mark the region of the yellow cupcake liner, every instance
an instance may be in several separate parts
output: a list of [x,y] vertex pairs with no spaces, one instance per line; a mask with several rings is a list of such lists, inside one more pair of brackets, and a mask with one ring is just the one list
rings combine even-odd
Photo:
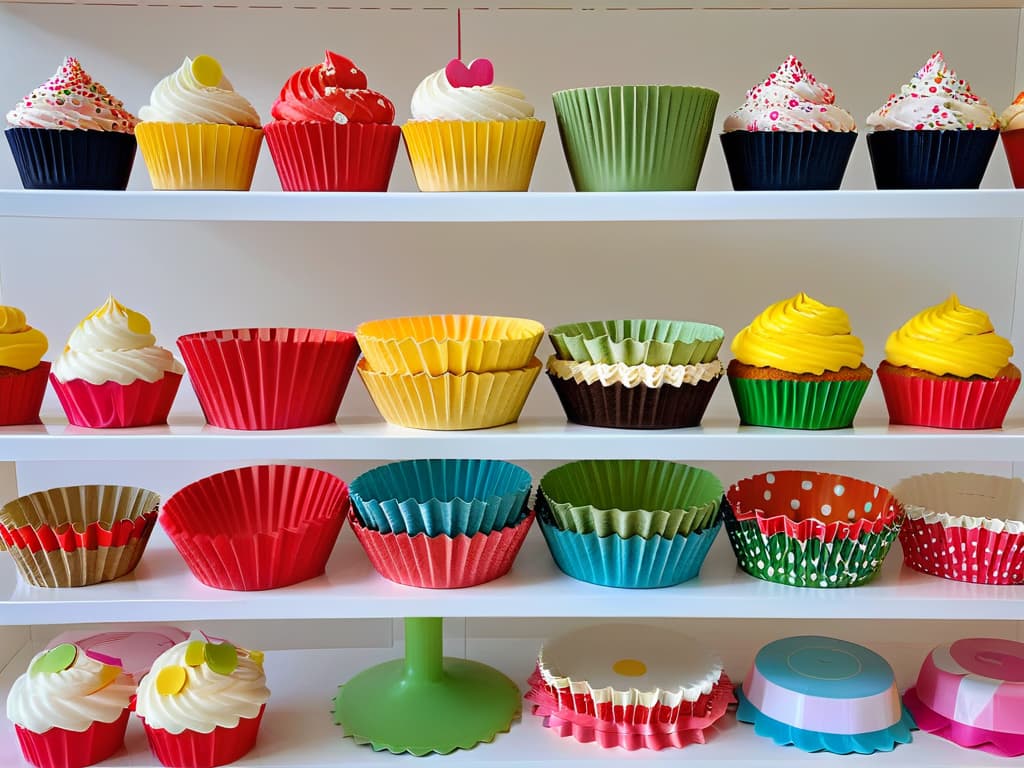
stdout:
[[358,362],[357,371],[384,420],[395,425],[417,429],[440,430],[467,430],[494,427],[517,421],[530,391],[541,369],[540,359],[534,358],[527,367],[516,370],[458,375],[394,374],[374,372],[364,357]]
[[363,322],[356,330],[357,340],[371,370],[378,373],[401,374],[425,373],[430,375],[478,373],[515,370],[528,367],[543,336],[544,326],[537,321],[521,318],[457,314],[401,317]]
[[401,128],[419,189],[423,191],[526,191],[529,186],[545,123],[533,118],[519,120],[497,121],[417,121],[407,123]]
[[246,191],[250,189],[263,137],[263,129],[228,125],[145,122],[137,124],[135,134],[154,188],[160,190],[227,190]]

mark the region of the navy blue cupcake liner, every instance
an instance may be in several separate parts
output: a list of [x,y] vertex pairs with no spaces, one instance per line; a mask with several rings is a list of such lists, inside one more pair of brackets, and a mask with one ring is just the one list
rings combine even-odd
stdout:
[[999,130],[896,130],[876,131],[866,137],[877,189],[977,189],[980,185],[999,135]]
[[731,131],[720,136],[734,191],[761,190],[839,190],[857,136],[856,132],[822,131]]
[[134,135],[120,132],[91,130],[61,130],[14,127],[5,131],[23,186],[28,189],[123,190],[128,184],[136,152],[136,140]]

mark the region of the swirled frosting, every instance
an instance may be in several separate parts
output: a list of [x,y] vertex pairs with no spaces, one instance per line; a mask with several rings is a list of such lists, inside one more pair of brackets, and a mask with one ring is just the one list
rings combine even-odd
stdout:
[[54,365],[53,372],[59,381],[64,382],[74,379],[81,379],[96,385],[111,381],[126,385],[138,380],[153,382],[161,380],[166,372],[184,373],[184,368],[167,349],[157,346],[146,316],[125,307],[110,296],[106,302],[83,320],[73,331],[63,352]]
[[630,389],[642,385],[652,388],[657,388],[665,385],[676,387],[710,381],[722,375],[723,367],[719,360],[691,365],[668,365],[652,366],[644,364],[631,366],[624,363],[600,364],[560,359],[556,356],[551,356],[547,362],[547,370],[562,380],[572,380],[580,384],[593,384],[598,382],[604,386],[611,386],[618,383]]
[[[189,640],[176,645],[159,656],[139,685],[135,712],[143,718],[148,726],[176,734],[186,731],[209,733],[218,727],[235,728],[242,719],[255,718],[270,696],[262,666],[262,654],[238,648],[236,666],[229,672],[215,671],[199,652],[194,658],[189,646],[206,645],[204,636],[194,633]],[[161,675],[178,676],[179,687],[176,682],[170,688],[160,679]]]
[[829,86],[816,80],[797,57],[789,56],[769,77],[748,91],[744,104],[726,118],[723,131],[835,131],[848,132],[856,129],[855,121],[850,113],[835,105],[835,93]]
[[124,104],[109,93],[103,85],[93,80],[75,57],[67,57],[53,77],[24,97],[6,116],[7,122],[14,127],[65,130],[91,130],[133,133],[137,118],[124,109]]
[[218,84],[212,86],[201,83],[194,71],[193,59],[185,57],[183,63],[176,71],[162,79],[152,90],[149,105],[142,107],[139,113],[141,120],[151,122],[192,123],[235,125],[257,128],[261,126],[259,115],[251,103],[235,91],[227,77],[222,76]]
[[852,335],[849,319],[844,309],[823,304],[801,292],[792,298],[772,304],[736,335],[730,346],[736,359],[743,364],[760,367],[770,367],[792,373],[820,375],[826,371],[838,371],[843,368],[858,368],[862,362],[864,347],[860,339]]
[[454,87],[448,80],[445,70],[441,69],[427,76],[415,89],[411,104],[412,119],[419,120],[495,121],[526,119],[534,116],[534,106],[526,100],[523,92],[514,88],[497,85]]
[[271,110],[272,117],[278,120],[295,121],[335,122],[340,124],[357,123],[392,124],[395,117],[395,105],[381,93],[368,89],[366,75],[348,58],[327,50],[324,62],[300,69],[287,80]]
[[1024,91],[1021,91],[1014,100],[1002,113],[999,118],[1000,126],[1003,131],[1010,131],[1024,128]]
[[866,124],[877,130],[926,130],[991,129],[998,128],[998,119],[986,101],[975,94],[966,80],[960,78],[945,62],[942,52],[938,50],[906,85],[901,86],[899,92],[891,94],[884,105],[867,117]]
[[7,367],[25,371],[32,369],[39,364],[48,347],[48,340],[42,332],[28,325],[23,311],[12,306],[0,306],[0,367]]
[[45,649],[34,657],[27,672],[17,678],[8,696],[6,707],[8,719],[31,732],[43,733],[55,727],[81,733],[97,722],[111,723],[117,720],[129,705],[130,698],[135,692],[135,687],[130,678],[118,667],[112,667],[89,657],[79,649],[71,666],[60,671],[50,672],[36,669],[37,662],[51,651]]
[[983,311],[960,304],[957,295],[953,294],[942,303],[926,309],[909,319],[904,325],[889,336],[885,348],[886,359],[891,365],[916,368],[939,376],[949,374],[963,378],[979,375],[989,379],[994,378],[1009,362],[1013,349],[1011,342],[995,333],[988,315]]

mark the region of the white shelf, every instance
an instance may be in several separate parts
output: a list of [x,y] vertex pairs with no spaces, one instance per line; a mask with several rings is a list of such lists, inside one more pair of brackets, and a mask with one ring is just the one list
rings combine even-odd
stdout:
[[903,568],[900,548],[896,544],[876,581],[862,587],[839,590],[800,589],[760,581],[738,570],[725,531],[721,530],[699,578],[676,587],[656,590],[619,590],[581,583],[559,572],[538,529],[532,530],[510,574],[489,584],[458,590],[432,590],[404,587],[385,580],[375,572],[346,523],[324,576],[291,587],[263,592],[234,592],[211,589],[197,582],[158,526],[135,574],[120,580],[77,589],[44,589],[24,585],[6,554],[0,562],[0,614],[7,625],[134,621],[164,622],[239,619],[385,618],[411,616],[482,617],[690,617],[731,618],[1024,620],[1024,587],[999,587],[952,582]]
[[[1024,0],[598,0],[498,0],[473,5],[473,11],[551,10],[556,11],[622,11],[705,10],[828,10],[857,9],[880,10],[945,9],[1005,9],[1022,8]],[[144,7],[149,6],[238,8],[263,10],[274,9],[353,11],[406,11],[411,10],[452,11],[459,5],[438,0],[361,0],[357,2],[350,0],[0,0],[0,4],[68,5]]]
[[112,192],[0,190],[0,217],[24,217],[123,220],[318,222],[561,222],[736,221],[785,220],[984,219],[1024,217],[1024,190],[980,190],[785,192],[650,192],[616,193],[537,192],[521,193],[296,193],[274,192]]
[[[255,748],[234,766],[269,768],[370,768],[400,764],[406,765],[511,766],[518,768],[587,768],[595,764],[616,766],[631,762],[646,762],[697,768],[745,768],[767,766],[871,765],[880,768],[903,768],[909,765],[943,768],[1008,766],[1014,762],[975,750],[966,750],[932,735],[915,731],[912,744],[898,746],[893,752],[844,756],[804,753],[791,747],[777,747],[769,740],[755,736],[753,726],[738,723],[732,713],[726,715],[709,735],[708,743],[675,750],[627,752],[564,739],[545,729],[525,701],[522,718],[493,742],[447,755],[422,758],[373,751],[369,746],[358,746],[333,724],[331,700],[338,685],[367,667],[396,657],[393,651],[376,649],[268,651],[265,664],[271,695]],[[528,639],[487,643],[472,657],[498,667],[524,689],[541,641]],[[134,716],[129,724],[125,748],[99,768],[159,768],[159,764],[149,753],[141,725]],[[23,764],[11,723],[0,724],[0,765],[13,768]],[[0,680],[0,695],[3,699],[16,677],[24,671],[32,654],[25,649],[10,664]],[[746,670],[728,670],[737,682]]]

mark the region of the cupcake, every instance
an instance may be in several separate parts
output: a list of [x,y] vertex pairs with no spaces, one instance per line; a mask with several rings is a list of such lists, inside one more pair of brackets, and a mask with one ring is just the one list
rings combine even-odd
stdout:
[[5,131],[24,189],[81,189],[124,190],[128,184],[136,151],[135,127],[137,119],[124,109],[124,104],[86,73],[77,59],[68,56],[52,78],[23,98],[6,116],[9,128]]
[[216,59],[205,54],[192,59],[186,56],[180,68],[157,83],[150,95],[150,104],[141,108],[137,135],[141,151],[155,189],[170,190],[246,190],[250,188],[263,136],[259,115],[250,102],[236,92]]
[[427,76],[415,89],[411,104],[412,119],[401,127],[418,187],[422,191],[524,191],[528,189],[545,124],[534,117],[534,107],[519,89],[494,84],[494,68],[488,59],[476,59],[467,67],[460,59],[453,59],[446,67]]
[[1014,185],[1017,189],[1024,187],[1024,129],[1024,91],[1022,91],[1002,113],[999,118],[1001,140],[1006,154]]
[[255,744],[266,703],[270,696],[263,668],[264,653],[238,647],[226,642],[213,643],[201,633],[195,631],[187,641],[177,644],[159,656],[139,685],[135,709],[145,728],[151,751],[163,765],[173,768],[210,768],[235,762],[248,753]]
[[99,428],[137,427],[165,423],[185,369],[166,348],[157,346],[149,321],[145,316],[120,304],[111,296],[104,304],[85,318],[73,331],[62,354],[54,365],[50,379],[70,423],[75,426]]
[[819,82],[795,56],[789,56],[773,74],[747,92],[745,102],[725,119],[721,139],[734,190],[834,190],[839,188],[856,139],[855,122],[851,114],[835,104],[835,94],[829,86]]
[[946,65],[942,52],[938,50],[910,81],[888,97],[884,105],[867,117],[866,123],[874,130],[866,138],[878,189],[950,189],[979,187],[999,133],[999,121],[988,103],[973,92],[969,83]]
[[51,364],[40,360],[48,347],[48,340],[42,332],[27,324],[24,312],[14,307],[0,305],[0,426],[40,423],[39,412]]
[[13,723],[24,758],[39,768],[81,768],[104,761],[122,748],[135,684],[113,660],[100,654],[92,654],[71,643],[64,643],[34,655],[27,671],[16,679],[7,698],[7,718]]
[[267,143],[284,191],[359,191],[382,192],[387,190],[397,151],[401,130],[394,125],[395,109],[393,103],[381,93],[368,89],[366,75],[348,58],[327,50],[324,62],[298,70],[285,83],[271,110],[273,120],[264,127]]
[[891,423],[957,429],[1000,428],[1020,383],[1021,371],[1009,361],[1014,349],[1008,340],[994,333],[993,325],[985,311],[961,305],[953,293],[944,303],[922,310],[889,336],[885,347],[886,359],[879,366],[878,372]]
[[733,339],[731,348],[735,358],[728,365],[727,374],[742,424],[799,429],[826,429],[850,427],[872,375],[872,370],[862,363],[864,344],[852,334],[847,313],[838,307],[825,305],[801,292],[794,297],[769,306]]

